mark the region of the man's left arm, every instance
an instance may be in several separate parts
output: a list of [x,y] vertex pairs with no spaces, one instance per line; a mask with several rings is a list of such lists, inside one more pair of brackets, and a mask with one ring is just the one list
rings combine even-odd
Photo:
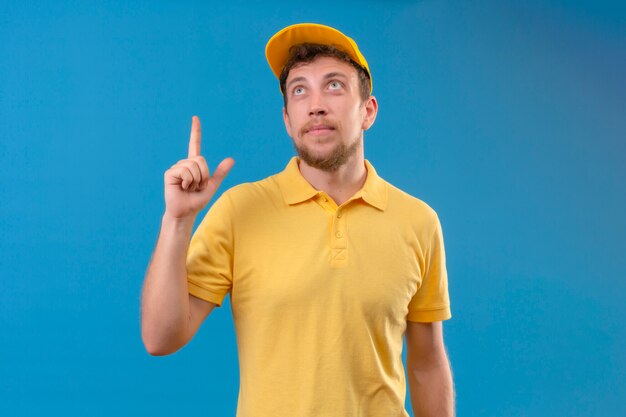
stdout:
[[422,323],[407,321],[406,339],[407,351],[407,369],[410,394],[414,417],[454,417],[454,393],[452,375],[443,340],[442,322]]

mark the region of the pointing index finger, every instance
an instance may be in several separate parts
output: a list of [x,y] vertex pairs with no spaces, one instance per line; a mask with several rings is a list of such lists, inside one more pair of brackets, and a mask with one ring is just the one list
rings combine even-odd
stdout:
[[192,122],[190,138],[188,152],[188,159],[200,155],[201,147],[201,127],[199,118],[196,116],[192,116]]

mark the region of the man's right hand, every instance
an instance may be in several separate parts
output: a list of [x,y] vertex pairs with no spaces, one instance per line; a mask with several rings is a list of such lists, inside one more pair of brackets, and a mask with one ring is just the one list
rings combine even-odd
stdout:
[[201,131],[200,122],[198,116],[193,116],[189,145],[188,158],[180,161],[167,170],[164,175],[164,189],[166,208],[166,214],[173,218],[180,219],[193,219],[203,209],[213,196],[224,178],[234,164],[232,157],[222,160],[211,177],[205,158],[200,155],[201,143]]

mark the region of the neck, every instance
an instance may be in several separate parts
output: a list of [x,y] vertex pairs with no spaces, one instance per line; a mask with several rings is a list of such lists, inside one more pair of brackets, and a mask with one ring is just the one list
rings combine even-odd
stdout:
[[342,204],[353,196],[363,185],[366,179],[367,175],[364,159],[364,155],[361,147],[361,152],[358,152],[343,165],[335,171],[331,172],[324,171],[307,165],[303,160],[299,160],[299,168],[302,175],[315,189],[326,192],[335,202],[338,206]]

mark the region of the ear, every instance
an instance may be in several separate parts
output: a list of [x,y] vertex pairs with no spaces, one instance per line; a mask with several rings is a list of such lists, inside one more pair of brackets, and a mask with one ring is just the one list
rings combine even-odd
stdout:
[[287,112],[286,107],[283,107],[283,118],[286,130],[289,136],[292,137],[291,130],[291,126],[288,113]]
[[363,130],[368,130],[373,124],[376,118],[378,107],[377,101],[374,96],[370,96],[364,104],[365,112],[362,127]]

